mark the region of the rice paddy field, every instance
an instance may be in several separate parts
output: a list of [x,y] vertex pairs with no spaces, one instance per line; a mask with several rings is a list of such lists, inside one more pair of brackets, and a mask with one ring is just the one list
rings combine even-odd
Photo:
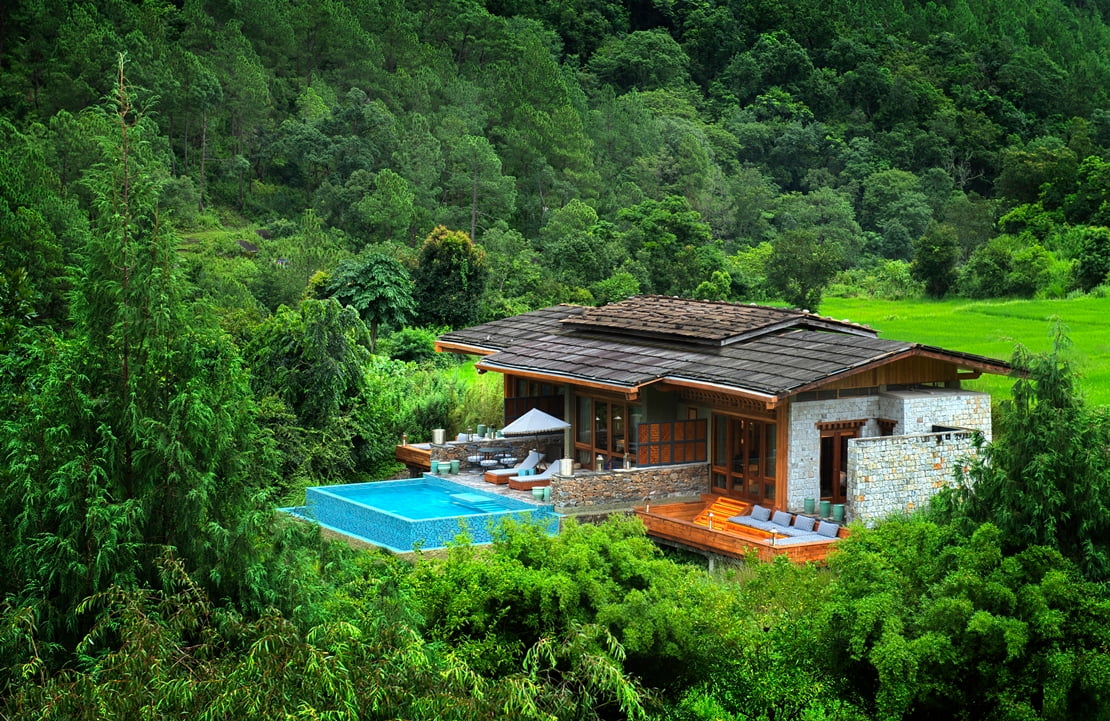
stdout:
[[[952,300],[938,301],[887,301],[859,298],[826,298],[819,307],[822,315],[869,325],[878,330],[881,337],[909,341],[1010,360],[1018,343],[1035,352],[1049,351],[1054,322],[1059,319],[1072,343],[1073,366],[1080,377],[1079,383],[1089,403],[1110,406],[1110,298],[1083,297],[1074,299],[987,301]],[[990,393],[996,397],[1007,397],[1012,382],[1009,378],[985,376],[967,386]]]

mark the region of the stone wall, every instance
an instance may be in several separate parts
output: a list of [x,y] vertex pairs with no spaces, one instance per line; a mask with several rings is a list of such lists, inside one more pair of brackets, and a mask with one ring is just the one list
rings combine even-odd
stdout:
[[862,520],[867,526],[892,514],[908,513],[921,508],[943,487],[955,485],[954,470],[957,463],[964,464],[974,453],[971,432],[961,431],[854,439],[849,440],[847,520]]
[[429,444],[431,460],[459,460],[463,468],[467,467],[467,457],[476,454],[483,448],[509,448],[510,454],[522,460],[532,448],[545,453],[545,463],[557,462],[562,455],[562,432],[555,434],[542,434],[538,436],[532,435],[520,437],[504,438],[465,442],[451,441],[445,444]]
[[902,425],[896,432],[904,434],[932,433],[934,425],[981,430],[987,440],[991,439],[991,402],[989,394],[952,389],[937,389],[891,392],[891,396],[899,398],[902,402]]
[[608,508],[617,509],[643,504],[648,497],[653,502],[675,502],[694,499],[709,491],[709,479],[708,466],[703,463],[663,466],[637,467],[630,470],[594,471],[576,471],[573,476],[553,475],[551,483],[551,501],[559,513],[574,513]]
[[[798,511],[802,509],[805,498],[820,498],[820,432],[817,423],[866,418],[867,422],[860,430],[861,439],[879,435],[878,417],[895,421],[894,433],[899,435],[930,434],[934,425],[981,430],[989,441],[991,428],[991,404],[989,394],[958,389],[936,388],[924,388],[906,391],[885,391],[876,396],[870,396],[792,403],[790,410],[790,437],[787,509]],[[850,491],[853,477],[852,457],[856,448],[850,440],[848,477],[849,489],[847,504],[850,516],[855,497]]]
[[787,509],[797,512],[803,509],[804,498],[820,498],[820,432],[817,423],[867,418],[869,423],[861,429],[861,435],[878,435],[879,430],[875,419],[882,413],[880,396],[859,396],[861,397],[791,403],[790,411],[790,447],[788,453]]

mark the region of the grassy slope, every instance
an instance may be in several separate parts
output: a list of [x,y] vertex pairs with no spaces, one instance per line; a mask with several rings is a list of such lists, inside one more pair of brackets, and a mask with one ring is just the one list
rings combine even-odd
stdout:
[[[1016,345],[1021,344],[1034,351],[1049,350],[1054,317],[1061,320],[1073,344],[1075,365],[1081,376],[1081,384],[1091,404],[1110,405],[1110,298],[1084,298],[1064,300],[970,301],[966,300],[930,301],[883,301],[855,298],[826,298],[820,307],[823,315],[870,325],[878,330],[881,337],[917,342],[1009,360]],[[1010,380],[991,376],[977,382],[974,387],[998,395],[1009,395]]]

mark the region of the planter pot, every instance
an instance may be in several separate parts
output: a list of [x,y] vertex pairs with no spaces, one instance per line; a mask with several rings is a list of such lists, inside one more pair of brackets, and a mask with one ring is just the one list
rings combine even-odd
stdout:
[[544,486],[542,489],[543,492],[542,497],[544,501],[550,500],[551,492],[551,486]]
[[460,460],[450,460],[450,474],[458,474],[460,467]]
[[836,504],[831,507],[833,521],[841,524],[843,522],[845,513],[845,504]]
[[542,500],[544,497],[545,488],[541,487],[536,487],[532,489],[533,498],[537,500]]
[[429,472],[433,475],[437,475],[440,471],[440,462],[433,459],[430,463],[430,470]]
[[820,503],[820,511],[819,515],[824,518],[830,517],[831,505],[831,501],[822,500]]
[[804,513],[809,514],[813,514],[815,510],[815,498],[804,498]]

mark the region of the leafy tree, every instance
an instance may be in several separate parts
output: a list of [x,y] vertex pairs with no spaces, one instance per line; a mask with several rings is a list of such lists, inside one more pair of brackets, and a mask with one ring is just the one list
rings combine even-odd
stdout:
[[930,718],[963,719],[1053,718],[1098,715],[1110,686],[1103,643],[1110,606],[1094,584],[1084,580],[1057,550],[1037,545],[1013,552],[1007,533],[992,525],[940,526],[918,518],[888,520],[873,530],[857,529],[829,562],[836,576],[818,625],[824,677],[838,679],[844,686],[840,697],[859,702],[872,718]]
[[684,84],[688,81],[689,59],[679,44],[665,31],[661,29],[635,31],[623,37],[610,37],[591,58],[590,67],[602,81],[613,85],[623,92],[633,88],[645,90]]
[[1001,530],[1004,549],[1018,549],[1039,545],[1052,547],[1076,563],[1088,578],[1101,582],[1110,577],[1110,513],[1110,420],[1103,409],[1090,409],[1080,396],[1068,351],[1070,344],[1061,327],[1055,327],[1052,351],[1035,355],[1019,345],[1012,361],[1018,376],[1013,387],[1011,400],[1001,402],[1000,432],[992,443],[984,445],[965,471],[960,469],[961,487],[952,499],[959,513],[973,523],[991,522]]
[[[690,206],[689,202],[681,196],[669,196],[662,201],[647,200],[635,206],[621,210],[618,217],[623,229],[620,236],[629,256],[637,262],[644,272],[638,279],[645,292],[679,295],[689,294],[723,262],[717,245],[712,238],[710,228]],[[702,249],[713,249],[703,254]]]
[[74,202],[63,197],[59,179],[46,164],[40,144],[19,132],[8,122],[0,118],[0,347],[4,347],[20,327],[31,322],[59,322],[65,315],[66,272],[63,265],[87,232],[87,224],[81,216]]
[[485,255],[465,233],[437,226],[429,235],[420,249],[414,295],[419,310],[421,323],[461,328],[474,323],[479,318],[480,303],[486,280],[486,266]]
[[952,226],[931,223],[926,233],[918,238],[914,244],[914,259],[911,268],[912,277],[925,283],[926,294],[936,298],[942,298],[955,281],[955,266],[959,253],[957,231]]
[[1068,221],[1074,224],[1110,225],[1110,207],[1107,203],[1107,197],[1110,192],[1110,164],[1098,156],[1089,156],[1078,167],[1076,187],[1074,192],[1067,194],[1063,203],[1063,210]]
[[773,253],[768,262],[767,284],[778,296],[795,307],[813,310],[818,308],[825,288],[834,275],[845,264],[841,248],[823,239],[814,230],[791,230],[778,235],[773,245]]
[[296,415],[301,425],[320,428],[326,425],[362,392],[370,339],[356,308],[343,306],[331,298],[324,300],[304,300],[296,310],[284,306],[262,324],[244,352],[254,370],[253,384],[259,396],[278,395]]
[[416,307],[412,296],[413,282],[408,272],[399,261],[379,251],[369,250],[352,259],[342,261],[330,277],[326,289],[329,294],[344,305],[352,306],[369,326],[370,334],[370,352],[374,353],[379,327],[383,324],[400,328],[415,314]]
[[635,276],[626,271],[618,271],[609,277],[592,285],[590,290],[598,304],[603,305],[620,301],[640,293],[640,285]]
[[621,256],[621,249],[613,236],[600,226],[597,212],[583,201],[575,199],[563,207],[552,211],[548,220],[540,231],[539,244],[547,265],[566,283],[583,286],[601,279],[610,274]]
[[1087,292],[1095,287],[1110,281],[1110,229],[1103,227],[1083,227],[1075,230],[1073,234],[1078,235],[1073,252],[1076,263],[1074,272],[1079,288]]
[[465,222],[470,229],[470,238],[476,238],[479,227],[484,228],[499,220],[507,219],[513,211],[515,202],[515,190],[513,179],[502,174],[502,162],[488,140],[480,136],[466,135],[449,143],[450,150],[447,159],[447,173],[444,184],[445,196],[443,200],[446,204],[465,211],[465,215],[447,218],[447,222]]
[[860,215],[862,227],[879,232],[883,238],[879,254],[887,258],[908,260],[912,251],[911,240],[922,237],[931,218],[931,210],[917,177],[905,171],[887,170],[870,175],[865,181]]
[[1031,140],[1025,147],[1018,146],[1006,148],[1002,153],[1002,168],[996,184],[998,192],[1014,204],[1035,202],[1040,199],[1042,188],[1055,186],[1063,188],[1073,188],[1078,164],[1075,153],[1054,135]]

